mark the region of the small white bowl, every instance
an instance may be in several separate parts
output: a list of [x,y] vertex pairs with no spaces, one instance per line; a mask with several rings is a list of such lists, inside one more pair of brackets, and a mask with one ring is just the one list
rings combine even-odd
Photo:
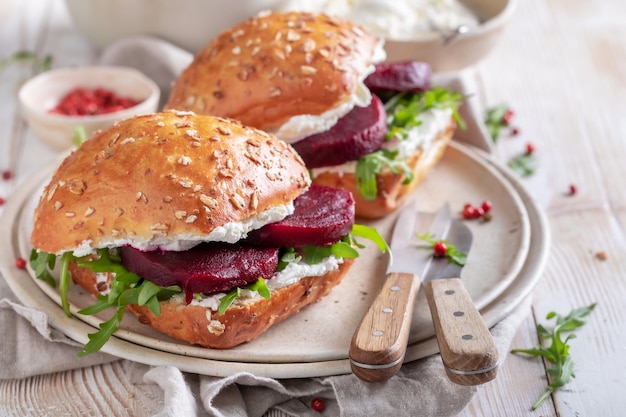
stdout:
[[435,33],[413,40],[401,40],[387,39],[385,43],[385,49],[387,53],[387,60],[391,62],[395,61],[414,60],[429,62],[434,72],[458,71],[473,66],[489,54],[502,37],[502,33],[514,12],[516,0],[464,0],[461,2],[479,17],[480,23],[478,27],[470,29],[464,33],[460,33],[452,39],[446,41],[444,35]]
[[[66,149],[72,147],[75,129],[80,126],[84,127],[89,138],[97,131],[108,127],[117,121],[136,115],[156,112],[159,102],[160,90],[156,83],[138,71],[130,68],[118,67],[94,66],[56,69],[44,72],[27,81],[19,90],[19,99],[23,115],[36,136],[53,147],[59,149]],[[76,87],[89,89],[104,88],[121,97],[127,97],[139,102],[135,106],[111,113],[89,116],[69,116],[50,112],[66,94]]]

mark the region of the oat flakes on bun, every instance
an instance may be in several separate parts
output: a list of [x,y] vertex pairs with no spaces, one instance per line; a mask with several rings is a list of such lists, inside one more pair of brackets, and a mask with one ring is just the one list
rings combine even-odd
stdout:
[[356,216],[366,218],[380,218],[397,209],[441,158],[460,120],[457,111],[462,98],[458,93],[431,86],[431,68],[426,62],[386,63],[382,40],[363,27],[341,18],[306,12],[270,12],[257,15],[223,32],[202,49],[174,84],[166,107],[234,118],[246,124],[272,133],[280,139],[293,145],[313,174],[313,183],[344,188],[352,192],[356,201]]
[[357,229],[354,223],[354,200],[349,192],[335,188],[311,185],[307,169],[291,146],[266,133],[226,118],[198,115],[188,111],[166,111],[124,120],[86,141],[63,161],[44,190],[34,214],[31,265],[37,277],[56,283],[51,271],[56,261],[61,264],[58,281],[63,307],[69,316],[68,289],[72,280],[97,297],[99,301],[79,314],[96,314],[111,307],[113,316],[89,340],[81,354],[97,352],[119,326],[125,310],[137,315],[139,321],[177,339],[209,348],[229,348],[251,340],[275,324],[325,296],[343,277],[358,254],[354,248],[354,236],[373,233],[372,229]]

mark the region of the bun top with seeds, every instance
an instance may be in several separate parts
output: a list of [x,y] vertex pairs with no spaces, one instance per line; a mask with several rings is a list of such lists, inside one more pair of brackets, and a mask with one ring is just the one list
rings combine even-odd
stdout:
[[345,20],[324,15],[301,12],[261,14],[223,32],[196,55],[193,61],[175,82],[167,106],[174,109],[189,110],[204,114],[216,114],[241,120],[245,124],[269,131],[275,131],[292,117],[299,115],[320,115],[345,103],[337,118],[349,112],[356,102],[370,102],[369,91],[363,85],[364,78],[374,70],[373,63],[384,59],[383,43],[365,28]]
[[251,230],[282,219],[293,211],[293,200],[309,187],[310,179],[302,160],[290,146],[268,134],[228,119],[197,115],[191,112],[167,111],[127,119],[99,133],[84,143],[63,161],[44,190],[35,213],[31,242],[37,250],[57,254],[73,252],[76,257],[91,254],[98,248],[128,245],[144,250],[160,247],[169,250],[185,250],[203,241],[222,241],[234,243]]

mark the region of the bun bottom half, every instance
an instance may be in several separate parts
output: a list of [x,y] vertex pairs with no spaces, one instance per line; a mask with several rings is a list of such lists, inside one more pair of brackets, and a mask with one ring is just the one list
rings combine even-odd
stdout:
[[[354,262],[354,259],[344,259],[337,269],[322,276],[306,277],[295,283],[273,291],[269,299],[260,298],[254,301],[230,306],[222,316],[206,307],[191,304],[187,305],[181,298],[175,298],[160,302],[161,312],[159,316],[155,316],[148,307],[135,305],[127,306],[127,311],[135,315],[141,323],[149,326],[162,333],[194,345],[217,349],[227,349],[255,339],[273,325],[295,314],[308,305],[316,303],[330,292],[332,288],[339,284]],[[70,270],[73,281],[94,295],[98,295],[105,284],[97,282],[95,274],[88,269],[72,264]]]
[[407,184],[402,184],[406,177],[402,173],[397,174],[387,170],[377,176],[378,193],[375,199],[367,200],[361,195],[357,187],[355,174],[351,172],[325,171],[319,173],[313,179],[313,184],[322,185],[346,189],[352,193],[356,204],[355,213],[357,217],[368,219],[379,219],[401,207],[404,201],[417,187],[443,156],[447,147],[453,136],[456,129],[456,123],[452,119],[447,127],[439,132],[429,147],[416,153],[407,159],[407,164],[413,173],[413,180]]

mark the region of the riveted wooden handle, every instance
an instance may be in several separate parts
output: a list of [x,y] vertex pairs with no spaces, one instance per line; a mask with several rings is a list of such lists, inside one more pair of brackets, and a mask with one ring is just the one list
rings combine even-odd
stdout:
[[427,297],[443,362],[448,376],[452,382],[463,385],[477,385],[490,381],[496,377],[498,362],[498,352],[491,334],[460,278],[456,278],[430,280],[424,284]]
[[387,380],[398,372],[402,365],[407,345],[416,296],[420,285],[420,279],[413,274],[401,273],[389,273],[382,289],[363,318],[352,339],[349,352],[351,367],[354,374],[365,381],[374,382]]

